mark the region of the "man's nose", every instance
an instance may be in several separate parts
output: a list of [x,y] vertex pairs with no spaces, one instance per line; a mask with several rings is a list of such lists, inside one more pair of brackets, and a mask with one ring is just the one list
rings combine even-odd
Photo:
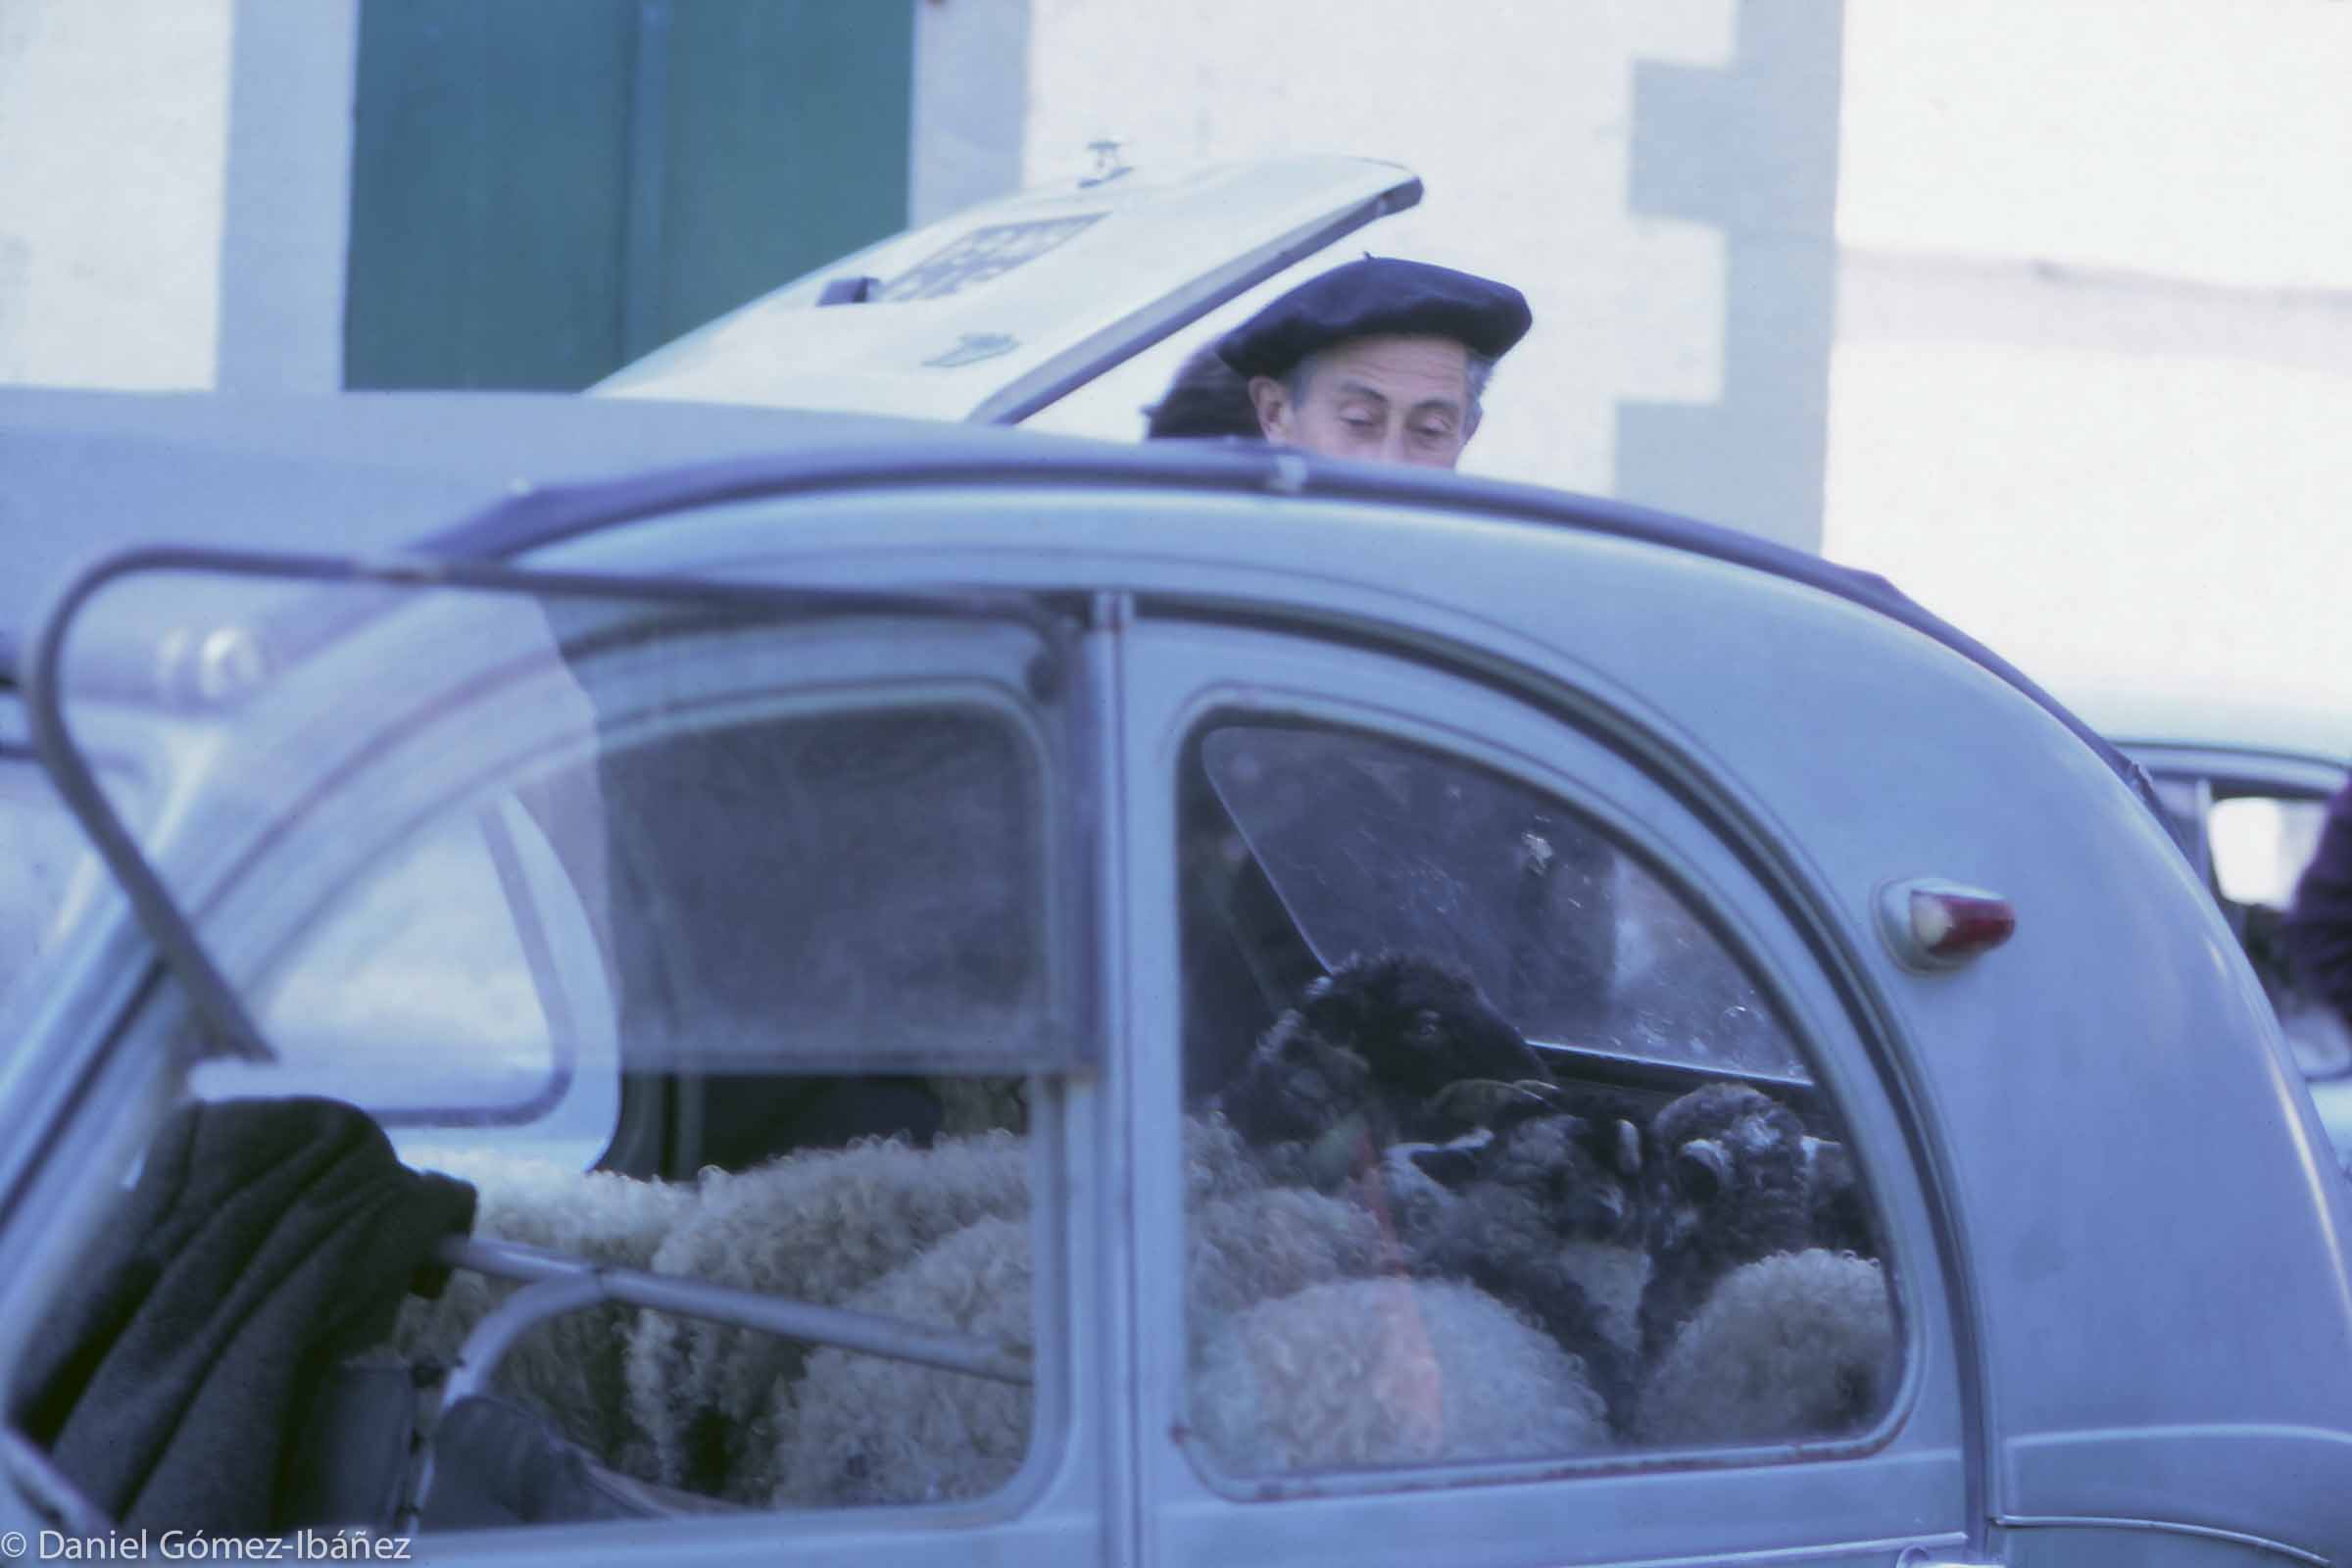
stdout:
[[1385,433],[1380,452],[1380,460],[1391,463],[1404,463],[1409,461],[1407,445],[1407,432],[1403,423],[1399,421],[1390,425]]

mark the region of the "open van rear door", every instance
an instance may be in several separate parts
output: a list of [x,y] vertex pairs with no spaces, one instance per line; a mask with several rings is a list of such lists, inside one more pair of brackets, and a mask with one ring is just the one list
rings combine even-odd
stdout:
[[1401,166],[1346,157],[1300,157],[1151,174],[1115,167],[1075,181],[1034,189],[887,239],[755,300],[612,374],[590,391],[609,396],[836,410],[1003,423],[1018,422],[1248,289],[1376,220],[1418,203],[1422,182]]

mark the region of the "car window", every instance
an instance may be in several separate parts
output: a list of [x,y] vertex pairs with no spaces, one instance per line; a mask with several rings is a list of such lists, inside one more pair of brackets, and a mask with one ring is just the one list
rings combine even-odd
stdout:
[[1762,996],[1685,906],[1580,815],[1521,784],[1367,734],[1227,723],[1201,737],[1200,760],[1233,824],[1326,971],[1353,954],[1415,951],[1466,968],[1491,1000],[1540,1044],[1800,1078],[1804,1070]]
[[471,1146],[514,1150],[526,1143],[533,1155],[575,1170],[594,1165],[612,1142],[618,1116],[619,1061],[608,984],[579,895],[547,862],[549,847],[509,796],[478,808],[453,810],[421,827],[343,884],[255,993],[256,1021],[280,1057],[265,1069],[215,1058],[198,1068],[194,1087],[208,1097],[301,1090],[366,1105],[404,1151],[422,1156]]
[[2327,810],[2324,801],[2244,794],[2216,799],[2207,817],[2215,876],[2223,897],[2237,905],[2261,905],[2280,911],[2291,906],[2296,882],[2316,852]]
[[1415,742],[1329,723],[1221,713],[1194,730],[1178,777],[1186,1071],[1192,1120],[1188,1204],[1189,1420],[1211,1463],[1238,1476],[1824,1441],[1866,1431],[1890,1401],[1900,1361],[1886,1261],[1851,1143],[1777,1007],[1695,902],[1588,810],[1556,792]]
[[[373,1353],[427,1383],[479,1361],[514,1411],[445,1414],[424,1490],[459,1517],[514,1445],[587,1464],[591,1495],[482,1504],[554,1524],[612,1517],[616,1494],[671,1511],[956,1503],[1005,1490],[1031,1461],[1038,1383],[1061,1376],[1039,1282],[1058,1279],[1063,1217],[1035,1176],[1056,1157],[1060,1078],[1088,1053],[1069,878],[1066,727],[1080,688],[1037,615],[804,613],[621,592],[384,592],[379,585],[346,606],[304,604],[300,626],[230,699],[150,720],[187,766],[177,816],[147,834],[152,860],[252,1015],[268,1059],[243,1058],[200,1029],[188,1084],[216,1129],[273,1106],[301,1126],[356,1104],[413,1167],[470,1183],[477,1245],[436,1298],[412,1298]],[[516,1245],[604,1269],[659,1305],[554,1301],[511,1343],[491,1311],[546,1263]],[[134,725],[94,683],[75,711]]]
[[2297,1066],[2309,1079],[2335,1079],[2352,1073],[2352,1028],[2332,1005],[2310,992],[2289,962],[2282,925],[2303,870],[2315,856],[2326,817],[2325,800],[2241,791],[2233,788],[2213,798],[2205,821],[2214,884],[2224,909],[2271,1002]]

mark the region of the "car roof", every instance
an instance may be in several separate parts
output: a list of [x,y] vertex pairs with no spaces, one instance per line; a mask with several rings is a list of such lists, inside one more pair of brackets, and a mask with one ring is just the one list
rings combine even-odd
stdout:
[[785,446],[852,442],[879,420],[852,416],[594,400],[539,393],[351,393],[315,397],[254,397],[200,393],[145,394],[0,387],[0,682],[11,677],[23,645],[52,596],[83,564],[134,545],[163,543],[354,556],[409,548],[549,478],[589,484],[663,467],[749,456]]
[[778,410],[592,399],[561,394],[376,393],[299,398],[0,390],[0,532],[12,559],[0,581],[0,683],[14,680],[43,606],[91,561],[135,545],[167,543],[329,555],[397,554],[492,561],[658,514],[739,500],[828,490],[946,485],[1080,484],[1307,496],[1417,506],[1648,542],[1808,585],[1900,622],[1976,662],[2054,714],[2152,804],[2143,771],[2004,659],[1878,578],[1742,532],[1611,501],[1441,470],[1322,460],[1246,440],[1106,443],[967,424]]

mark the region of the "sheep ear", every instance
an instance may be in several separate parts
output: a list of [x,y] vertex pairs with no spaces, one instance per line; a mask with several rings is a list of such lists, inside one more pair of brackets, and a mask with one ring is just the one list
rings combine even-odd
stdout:
[[1684,1144],[1677,1153],[1673,1168],[1673,1176],[1677,1189],[1687,1198],[1700,1201],[1711,1200],[1728,1185],[1731,1172],[1730,1156],[1722,1144],[1713,1139],[1696,1139]]
[[1639,1175],[1642,1167],[1642,1135],[1640,1129],[1630,1120],[1620,1118],[1616,1123],[1616,1159],[1620,1173],[1630,1178]]
[[1457,1189],[1477,1175],[1483,1140],[1477,1143],[1459,1140],[1441,1146],[1422,1146],[1411,1149],[1407,1156],[1423,1174],[1448,1189]]

